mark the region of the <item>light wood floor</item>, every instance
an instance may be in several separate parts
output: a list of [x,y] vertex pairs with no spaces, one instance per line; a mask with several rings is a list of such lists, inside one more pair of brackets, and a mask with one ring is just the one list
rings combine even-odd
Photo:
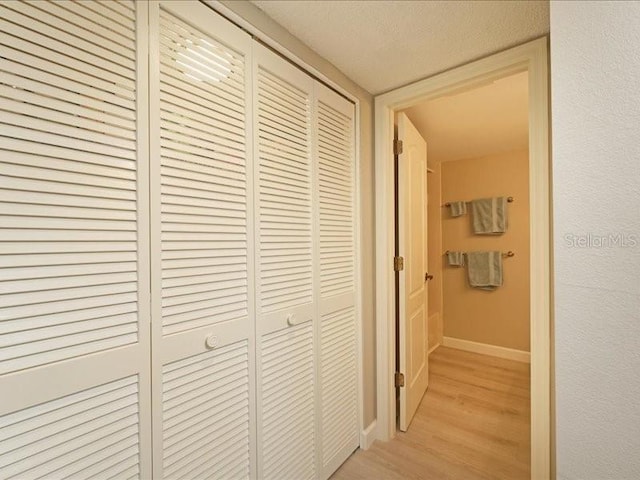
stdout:
[[429,387],[407,433],[400,433],[390,442],[377,442],[367,451],[359,450],[332,476],[332,480],[458,479],[462,480],[485,479],[503,479],[513,480],[530,478],[530,373],[528,364],[443,347],[439,347],[430,357],[430,376]]

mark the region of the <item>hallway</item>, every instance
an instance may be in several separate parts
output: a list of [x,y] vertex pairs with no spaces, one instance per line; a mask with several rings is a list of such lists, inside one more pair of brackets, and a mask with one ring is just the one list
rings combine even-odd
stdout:
[[529,364],[443,347],[439,347],[430,357],[430,385],[407,433],[400,433],[389,443],[376,442],[368,451],[357,451],[331,478],[337,480],[377,479],[381,480],[404,479],[528,479],[530,475],[530,407]]

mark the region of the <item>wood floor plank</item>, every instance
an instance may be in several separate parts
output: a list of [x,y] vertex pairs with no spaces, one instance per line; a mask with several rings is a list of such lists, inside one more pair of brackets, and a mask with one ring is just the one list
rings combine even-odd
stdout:
[[440,347],[430,355],[430,378],[429,387],[407,432],[399,432],[391,442],[375,442],[369,450],[355,452],[330,479],[334,480],[417,480],[435,479],[470,480],[524,480],[530,478],[530,369],[528,364],[444,347]]

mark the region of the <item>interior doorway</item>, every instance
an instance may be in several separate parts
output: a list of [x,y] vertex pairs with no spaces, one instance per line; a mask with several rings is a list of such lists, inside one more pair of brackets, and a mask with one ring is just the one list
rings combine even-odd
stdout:
[[[395,114],[419,103],[465,92],[519,73],[526,77],[528,84],[528,126],[527,130],[528,160],[528,191],[525,195],[530,200],[528,241],[530,250],[522,249],[522,253],[530,266],[528,289],[530,326],[528,330],[531,348],[531,478],[548,478],[550,474],[550,389],[549,350],[550,310],[549,205],[547,40],[541,39],[380,96],[376,98],[376,227],[377,339],[388,339],[378,343],[377,385],[378,399],[378,438],[384,440],[392,438],[396,431],[395,371],[396,341],[395,319],[396,301],[393,263],[388,260],[395,252],[393,196],[393,154],[392,145]],[[502,353],[527,352],[521,349],[507,347]]]
[[[396,255],[402,260],[397,272],[396,368],[402,384],[396,383],[398,430],[407,432],[415,415],[416,430],[409,436],[431,436],[430,449],[446,449],[480,470],[502,472],[510,478],[527,478],[530,470],[530,318],[528,110],[528,76],[525,70],[460,92],[422,102],[396,113]],[[492,212],[481,210],[490,203],[501,207]],[[465,445],[458,450],[450,446],[456,443]]]

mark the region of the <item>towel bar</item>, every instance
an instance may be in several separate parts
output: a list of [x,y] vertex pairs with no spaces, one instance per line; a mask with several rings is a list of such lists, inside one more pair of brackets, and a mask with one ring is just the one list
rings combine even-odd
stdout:
[[[514,198],[510,196],[506,198],[508,203],[512,203],[514,202]],[[443,207],[450,207],[452,203],[448,202],[444,204]],[[467,201],[464,203],[471,203],[471,201]]]
[[[505,257],[513,257],[515,256],[515,252],[511,251],[507,251],[509,252],[502,252],[502,256]],[[448,255],[450,251],[448,250],[446,251],[445,251],[444,255]]]

